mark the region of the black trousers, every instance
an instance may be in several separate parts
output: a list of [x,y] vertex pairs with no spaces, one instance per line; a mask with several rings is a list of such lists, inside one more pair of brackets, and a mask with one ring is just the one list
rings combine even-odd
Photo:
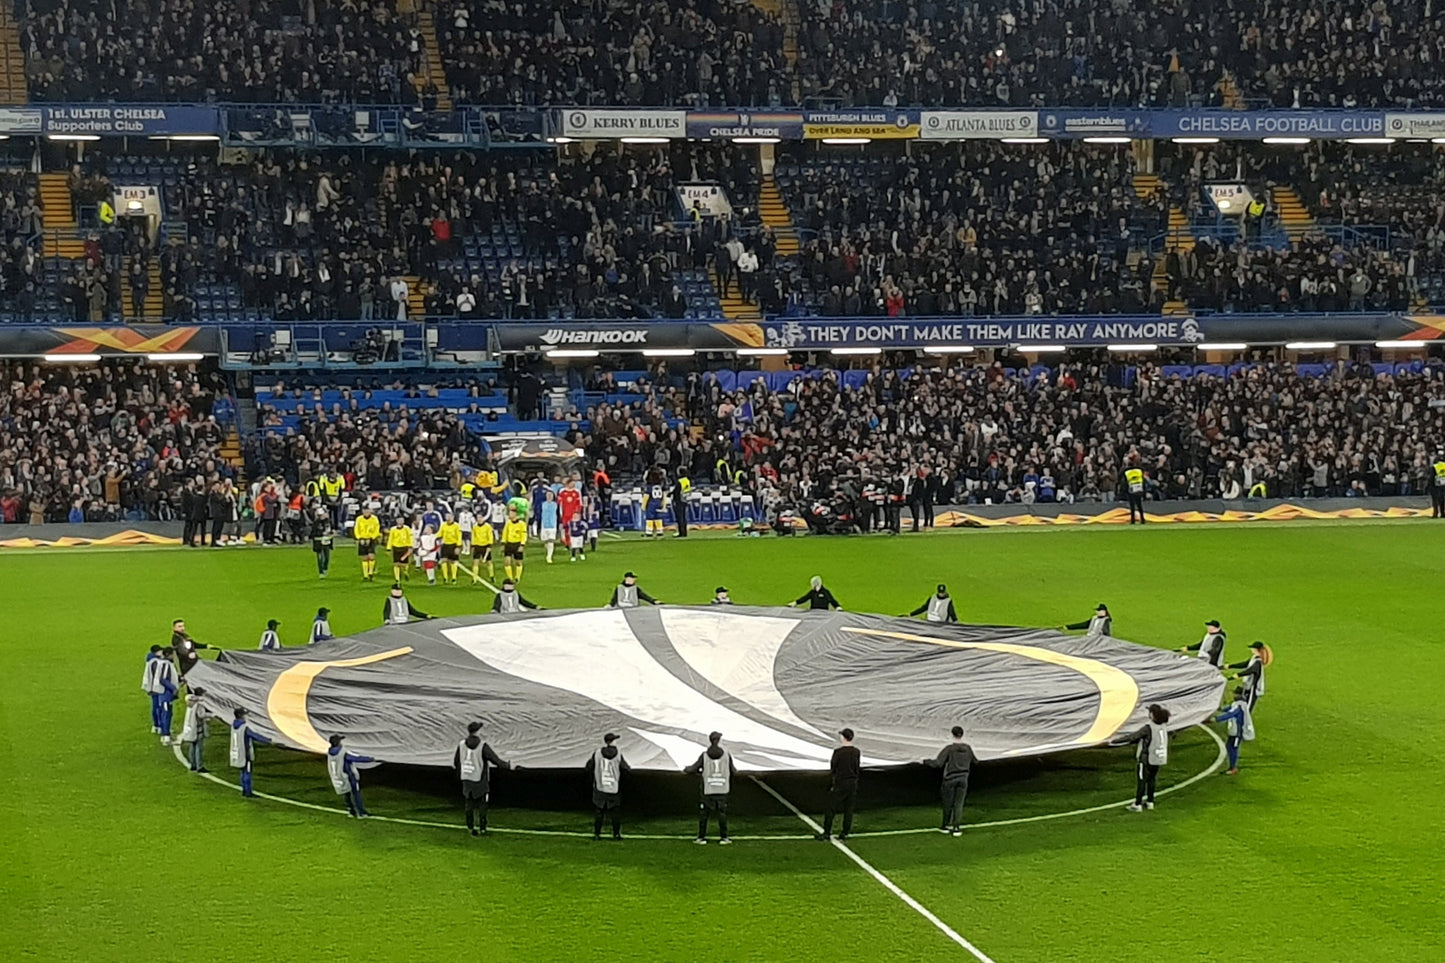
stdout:
[[1143,504],[1143,497],[1142,493],[1130,493],[1128,496],[1128,502],[1130,517],[1130,524],[1136,524],[1136,512],[1138,523],[1142,524],[1146,523]]
[[226,523],[224,519],[214,517],[211,521],[211,543],[213,547],[217,544]]
[[921,499],[913,499],[909,501],[909,508],[911,516],[911,528],[913,532],[918,532],[924,520],[924,516],[923,503]]
[[1154,803],[1159,766],[1140,761],[1138,765],[1135,804],[1140,806],[1145,802]]
[[184,522],[183,533],[183,543],[187,546],[193,546],[197,535],[198,528],[203,524],[191,518],[187,517]]
[[469,830],[475,829],[482,831],[487,830],[489,794],[485,789],[473,789],[464,783],[463,795],[466,823]]
[[842,820],[840,836],[846,836],[851,833],[857,797],[857,782],[835,785],[830,791],[830,796],[824,820],[824,835],[831,835],[835,814],[841,810]]
[[707,830],[710,815],[715,815],[718,823],[720,838],[725,839],[729,838],[727,808],[728,796],[724,794],[704,794],[700,800],[698,838],[704,840],[707,836]]
[[956,828],[960,826],[968,788],[968,776],[961,779],[944,780],[941,788],[942,810],[942,817],[941,828]]
[[688,531],[688,523],[686,505],[684,503],[675,506],[674,512],[676,520],[678,537],[687,537]]
[[896,534],[900,532],[901,528],[901,506],[896,503],[890,503],[885,508],[887,529]]
[[1432,517],[1438,518],[1445,517],[1445,488],[1438,485],[1431,488],[1432,506]]
[[620,827],[620,795],[613,793],[602,793],[594,790],[593,794],[594,814],[594,837],[600,837],[605,819],[610,819],[613,838],[621,838]]

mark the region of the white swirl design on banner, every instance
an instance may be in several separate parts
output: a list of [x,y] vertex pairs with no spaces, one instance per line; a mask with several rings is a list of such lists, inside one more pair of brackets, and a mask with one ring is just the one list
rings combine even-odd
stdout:
[[[713,729],[722,730],[736,749],[749,746],[798,768],[826,767],[832,747],[810,743],[740,714],[690,687],[655,659],[635,635],[622,612],[613,610],[488,624],[443,630],[443,635],[471,655],[501,672],[539,684],[575,693],[630,716],[649,727],[697,734],[696,745],[705,745],[703,734]],[[660,748],[675,756],[683,747],[670,740]],[[739,768],[748,768],[740,758]]]

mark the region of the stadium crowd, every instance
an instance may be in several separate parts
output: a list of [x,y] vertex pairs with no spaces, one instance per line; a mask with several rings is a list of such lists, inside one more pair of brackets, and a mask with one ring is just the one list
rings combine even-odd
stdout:
[[1150,288],[1153,264],[1147,257],[1131,268],[1127,258],[1136,238],[1162,232],[1168,212],[1139,198],[1132,185],[1133,163],[1128,151],[1085,147],[1030,149],[990,143],[919,146],[882,164],[802,161],[791,187],[798,225],[815,236],[805,246],[796,286],[823,316],[950,314],[1137,313],[1160,307]]
[[[683,4],[617,0],[604,4],[567,0],[528,4],[499,0],[453,0],[433,8],[438,45],[453,102],[478,104],[716,106],[838,105],[869,106],[1178,106],[1259,101],[1285,107],[1432,106],[1445,99],[1445,28],[1428,4],[1389,6],[1364,0],[1322,5],[1305,0],[1284,0],[1265,11],[1245,0],[1101,6],[1077,0],[1016,4],[993,0],[906,0],[865,6],[815,0],[798,4],[795,30],[745,0],[689,0]],[[438,94],[423,63],[427,51],[414,4],[304,3],[299,0],[251,0],[221,9],[186,0],[29,0],[20,36],[35,100],[435,103]]]
[[605,4],[560,0],[533,4],[503,0],[460,0],[440,6],[437,33],[454,102],[493,105],[639,105],[696,107],[793,103],[793,92],[783,56],[784,27],[778,19],[744,0],[687,0],[666,3],[641,0],[613,0]]
[[[680,388],[641,387],[650,397],[634,409],[599,412],[603,425],[577,440],[609,467],[652,464],[689,467],[695,479],[717,479],[717,457],[743,469],[765,504],[782,505],[837,498],[856,504],[867,486],[880,493],[896,483],[898,497],[944,503],[1113,501],[1119,493],[1123,470],[1136,459],[1149,475],[1149,497],[1156,499],[1270,497],[1287,498],[1414,494],[1427,492],[1445,423],[1445,372],[1438,364],[1417,373],[1378,374],[1369,366],[1340,363],[1327,373],[1301,374],[1293,364],[1257,363],[1231,375],[1165,376],[1159,366],[1139,365],[1131,379],[1123,365],[1065,364],[1034,377],[1024,367],[1014,374],[997,365],[912,371],[875,370],[857,387],[843,387],[836,371],[796,379],[787,391],[772,392],[759,380],[747,388],[726,393],[712,375],[693,376]],[[659,428],[659,413],[676,406],[704,428],[705,443]]]
[[117,521],[124,518],[167,519],[179,516],[183,490],[223,488],[235,474],[218,450],[224,435],[211,410],[225,388],[217,372],[195,368],[136,365],[69,366],[7,361],[0,365],[0,381],[6,388],[0,399],[0,515],[6,523]]
[[20,28],[20,46],[25,55],[32,99],[39,101],[150,101],[183,102],[221,101],[284,104],[417,102],[426,83],[422,73],[426,46],[413,16],[401,16],[398,5],[347,0],[335,4],[278,0],[249,0],[220,6],[188,0],[27,0]]
[[455,413],[437,409],[413,409],[404,404],[362,410],[349,400],[326,409],[317,402],[308,406],[303,398],[274,394],[258,399],[258,426],[264,429],[282,425],[281,413],[300,415],[298,423],[284,430],[264,431],[253,441],[248,464],[259,474],[284,480],[294,488],[334,468],[347,478],[348,486],[374,491],[456,489],[460,484],[463,466],[480,466],[486,461],[480,441]]
[[[474,318],[544,317],[557,308],[582,317],[681,316],[687,306],[674,282],[678,270],[702,270],[731,235],[733,220],[699,219],[696,231],[677,223],[676,184],[701,178],[719,182],[742,197],[756,195],[757,167],[744,153],[706,144],[676,144],[666,150],[601,150],[565,159],[500,156],[477,152],[400,154],[260,152],[246,164],[224,165],[198,154],[177,173],[166,202],[188,227],[159,248],[166,318],[185,321],[194,316],[197,284],[219,284],[235,294],[240,306],[283,320],[405,318],[416,311],[412,277],[421,280],[421,310],[428,316]],[[85,178],[105,187],[114,159],[97,152],[87,160]],[[125,233],[118,226],[95,234],[96,245],[126,251]],[[101,285],[110,294],[100,313],[114,313],[122,289],[112,270]],[[121,266],[120,258],[99,257],[94,265],[79,261],[77,274]],[[87,301],[76,316],[96,313]],[[739,210],[738,223],[754,215]]]

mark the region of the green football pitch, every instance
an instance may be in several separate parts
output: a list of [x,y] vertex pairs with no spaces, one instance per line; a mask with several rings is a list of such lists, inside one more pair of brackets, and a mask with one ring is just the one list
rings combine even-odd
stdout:
[[[36,549],[0,554],[5,610],[0,642],[0,960],[974,960],[945,927],[994,961],[1440,960],[1445,928],[1440,902],[1445,736],[1445,646],[1440,635],[1443,523],[1419,521],[943,532],[895,538],[609,539],[583,564],[529,562],[522,590],[546,608],[601,606],[626,568],[665,601],[702,604],[723,583],[740,604],[780,604],[821,573],[849,610],[896,614],[918,605],[939,580],[949,583],[964,622],[1058,626],[1108,602],[1120,638],[1169,647],[1196,642],[1208,617],[1224,622],[1234,662],[1257,637],[1275,649],[1268,690],[1237,778],[1217,773],[1218,742],[1200,728],[1179,735],[1161,784],[1176,786],[1151,813],[1131,814],[1132,752],[1105,748],[978,768],[961,838],[909,831],[935,825],[937,774],[924,770],[866,774],[853,852],[810,840],[805,824],[748,779],[733,800],[734,847],[693,846],[695,786],[690,776],[643,773],[628,786],[626,841],[592,843],[582,773],[500,773],[490,837],[471,839],[447,773],[384,767],[364,773],[368,806],[385,820],[355,821],[340,815],[319,759],[274,749],[259,753],[256,789],[276,798],[240,799],[217,732],[208,745],[217,783],[188,773],[149,731],[148,704],[139,687],[143,653],[181,616],[201,642],[252,649],[267,618],[281,618],[283,642],[301,644],[320,604],[342,635],[376,626],[386,586],[361,584],[353,551],[339,550],[330,579],[318,581],[307,549]],[[412,599],[435,615],[484,611],[492,596],[480,587],[428,588],[412,583]],[[823,775],[766,778],[781,798],[815,814],[826,795]]]

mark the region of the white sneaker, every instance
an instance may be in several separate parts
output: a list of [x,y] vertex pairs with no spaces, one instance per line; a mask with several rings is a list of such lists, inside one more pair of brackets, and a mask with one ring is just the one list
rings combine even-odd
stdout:
[[719,845],[732,845],[732,840],[728,837],[724,837],[719,840]]
[[167,735],[162,735],[160,739],[161,745],[165,746],[169,746],[171,743],[171,737]]
[[707,845],[707,839],[699,837],[694,839],[693,843],[697,845]]
[[955,837],[961,837],[962,833],[960,828],[953,828],[950,832],[951,835]]
[[1136,803],[1128,805],[1128,810],[1132,812],[1140,812],[1144,811],[1144,807],[1141,805]]
[[1144,804],[1145,809],[1152,811],[1155,807],[1154,801],[1149,801]]

